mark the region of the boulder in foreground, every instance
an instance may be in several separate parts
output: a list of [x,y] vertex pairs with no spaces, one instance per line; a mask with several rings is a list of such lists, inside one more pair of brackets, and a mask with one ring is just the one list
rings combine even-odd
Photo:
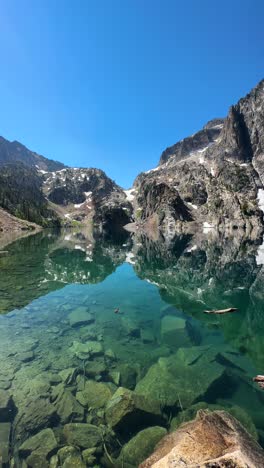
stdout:
[[260,446],[234,417],[224,411],[216,411],[212,412],[202,410],[197,413],[196,419],[180,426],[178,430],[166,436],[161,440],[153,454],[146,460],[140,464],[140,468],[176,468],[180,467],[193,468],[193,467],[200,468],[212,467],[216,468],[227,467],[237,468],[258,467],[264,466],[264,451]]

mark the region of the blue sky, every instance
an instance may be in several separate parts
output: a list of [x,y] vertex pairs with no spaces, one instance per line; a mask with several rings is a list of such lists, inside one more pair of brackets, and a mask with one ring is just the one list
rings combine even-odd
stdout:
[[264,77],[264,2],[256,0],[188,1],[164,0],[0,0],[0,53],[1,61],[0,84],[1,105],[0,120],[0,134],[11,140],[19,140],[31,149],[72,166],[99,167],[124,187],[129,187],[138,173],[156,166],[163,149],[198,130],[211,118],[225,116],[230,105],[244,95]]

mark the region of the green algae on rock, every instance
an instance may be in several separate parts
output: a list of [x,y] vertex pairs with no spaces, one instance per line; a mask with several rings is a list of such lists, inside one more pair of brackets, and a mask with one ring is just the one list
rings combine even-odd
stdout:
[[166,429],[158,426],[153,426],[155,427],[150,427],[139,432],[122,448],[121,453],[116,463],[117,467],[121,467],[128,463],[133,466],[137,466],[149,456],[153,451],[156,445],[167,433]]

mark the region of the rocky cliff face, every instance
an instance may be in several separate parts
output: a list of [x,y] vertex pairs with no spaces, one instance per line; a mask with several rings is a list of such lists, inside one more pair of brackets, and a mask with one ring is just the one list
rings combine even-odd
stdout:
[[134,184],[134,204],[136,221],[145,226],[156,226],[168,236],[180,229],[197,229],[198,224],[206,229],[217,228],[222,230],[242,228],[249,231],[262,229],[263,222],[264,144],[264,81],[262,81],[248,95],[231,108],[226,119],[217,119],[209,122],[202,130],[190,137],[183,140],[164,151],[161,156],[159,165],[155,168],[138,176]]
[[65,167],[65,165],[59,162],[51,160],[32,151],[17,141],[11,142],[4,138],[0,136],[0,165],[10,163],[21,163],[32,168],[36,168],[41,170],[50,171],[59,170]]
[[43,182],[43,190],[52,207],[59,215],[64,225],[68,225],[75,222],[83,224],[93,223],[100,231],[112,231],[117,230],[126,224],[131,220],[132,210],[132,206],[123,190],[101,170],[92,168],[88,169],[82,168],[65,168],[59,171],[53,172],[38,171],[42,174]]

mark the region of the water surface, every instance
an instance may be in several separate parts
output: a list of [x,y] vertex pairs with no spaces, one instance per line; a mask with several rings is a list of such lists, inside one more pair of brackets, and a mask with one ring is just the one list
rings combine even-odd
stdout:
[[[164,419],[159,423],[171,431],[182,421],[192,418],[199,407],[224,408],[230,410],[263,445],[264,439],[264,394],[252,381],[252,376],[264,371],[263,270],[260,260],[258,243],[235,239],[227,241],[212,237],[197,239],[187,236],[178,237],[169,243],[161,240],[155,242],[143,237],[131,237],[125,234],[119,239],[95,240],[89,232],[46,232],[22,239],[8,246],[8,255],[0,257],[0,312],[1,352],[0,390],[12,394],[13,405],[8,414],[0,413],[1,422],[9,421],[12,425],[12,451],[19,465],[22,459],[17,450],[21,442],[47,427],[53,428],[60,446],[67,445],[62,435],[63,425],[74,422],[87,422],[99,426],[107,426],[104,413],[107,400],[101,405],[80,404],[79,392],[83,390],[87,381],[103,382],[109,390],[109,399],[120,385],[159,403]],[[119,428],[113,432],[106,448],[113,460],[119,458],[121,446],[125,444],[140,430],[153,424],[139,420],[139,424]],[[205,309],[231,307],[238,307],[238,312],[219,317],[204,314]],[[90,312],[90,319],[85,323],[71,323],[72,313]],[[97,450],[94,466],[108,466],[105,450]],[[97,351],[87,354],[81,346],[87,343],[97,343]]]

